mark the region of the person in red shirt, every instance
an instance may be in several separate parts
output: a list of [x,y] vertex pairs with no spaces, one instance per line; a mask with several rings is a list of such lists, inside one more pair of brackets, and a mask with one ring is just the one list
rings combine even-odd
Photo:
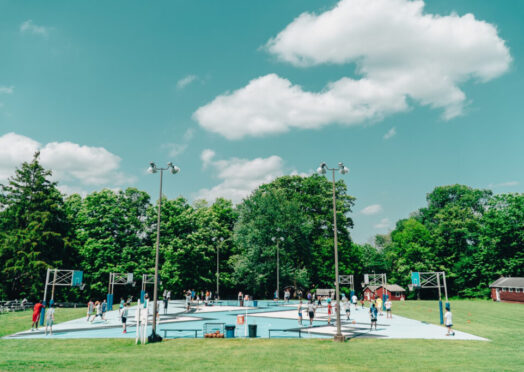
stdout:
[[38,325],[40,318],[42,308],[44,308],[44,304],[43,306],[41,299],[39,302],[34,305],[33,314],[32,320],[33,320],[31,330],[32,332],[34,327],[37,331],[38,329]]

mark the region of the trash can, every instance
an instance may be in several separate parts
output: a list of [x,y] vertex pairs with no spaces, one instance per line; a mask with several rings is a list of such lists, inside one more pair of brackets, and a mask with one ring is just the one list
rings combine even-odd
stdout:
[[225,328],[226,334],[226,338],[233,338],[236,336],[234,335],[235,329],[235,325],[226,325]]
[[255,324],[250,324],[248,325],[249,337],[252,338],[256,338],[257,336],[257,325]]
[[253,300],[253,306],[256,307],[258,306],[258,301],[257,300]]

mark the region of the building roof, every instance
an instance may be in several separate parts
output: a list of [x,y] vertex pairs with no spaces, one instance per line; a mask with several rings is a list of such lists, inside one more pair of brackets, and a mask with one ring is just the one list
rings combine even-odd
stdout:
[[490,285],[489,287],[499,287],[510,288],[524,288],[524,277],[501,277]]
[[[405,289],[402,287],[396,284],[388,284],[387,286],[386,284],[386,289],[391,292],[405,292]],[[375,292],[377,289],[383,287],[381,286],[367,286],[364,288],[368,288],[373,292]]]

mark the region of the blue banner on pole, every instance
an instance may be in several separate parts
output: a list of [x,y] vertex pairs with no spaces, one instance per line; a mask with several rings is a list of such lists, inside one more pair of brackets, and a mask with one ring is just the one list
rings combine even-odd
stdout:
[[415,287],[420,287],[420,273],[418,272],[413,272],[411,273],[412,285]]

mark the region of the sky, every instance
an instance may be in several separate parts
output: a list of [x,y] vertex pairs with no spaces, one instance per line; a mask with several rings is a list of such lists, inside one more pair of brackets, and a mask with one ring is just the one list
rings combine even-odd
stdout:
[[309,175],[324,161],[332,168],[342,161],[351,171],[342,177],[356,200],[351,216],[356,224],[351,233],[355,242],[367,242],[376,234],[391,231],[397,220],[424,206],[426,195],[437,186],[459,183],[500,193],[524,191],[524,94],[524,34],[521,27],[524,11],[523,1],[461,0],[383,0],[191,1],[0,1],[0,183],[5,183],[17,167],[39,149],[43,166],[52,170],[62,192],[84,194],[104,188],[121,189],[136,187],[157,198],[159,177],[145,172],[151,160],[162,166],[171,161],[182,169],[179,174],[164,177],[164,192],[170,199],[181,195],[190,200],[226,197],[238,203],[260,184],[288,174]]

